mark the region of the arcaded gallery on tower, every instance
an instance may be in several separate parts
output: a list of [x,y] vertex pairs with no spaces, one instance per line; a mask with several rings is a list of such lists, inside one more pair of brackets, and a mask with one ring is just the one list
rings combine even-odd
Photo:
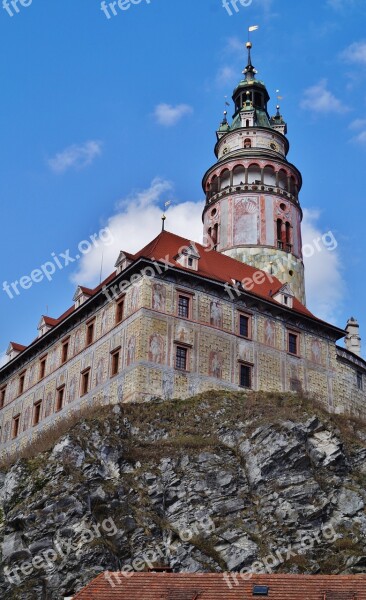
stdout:
[[[233,94],[234,112],[231,124],[225,114],[217,132],[216,163],[204,174],[203,187],[206,200],[203,213],[204,245],[180,237],[163,229],[156,238],[136,254],[121,251],[112,274],[95,289],[78,286],[73,305],[60,318],[40,317],[37,339],[27,347],[11,341],[8,350],[8,362],[0,371],[0,417],[2,458],[16,456],[18,452],[76,409],[102,404],[183,398],[208,390],[218,389],[308,392],[332,412],[342,412],[366,418],[366,362],[361,358],[357,322],[350,318],[346,331],[320,320],[306,308],[301,232],[302,211],[299,199],[302,183],[301,172],[288,161],[287,126],[278,108],[271,118],[268,111],[269,94],[264,83],[256,78],[249,42],[247,68]],[[336,345],[343,337],[347,348]]]

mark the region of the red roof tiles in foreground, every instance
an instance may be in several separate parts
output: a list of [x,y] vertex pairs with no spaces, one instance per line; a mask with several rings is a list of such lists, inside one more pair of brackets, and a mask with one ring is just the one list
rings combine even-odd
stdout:
[[[221,573],[201,574],[179,573],[128,573],[124,576],[120,573],[111,573],[107,572],[100,575],[83,590],[74,596],[74,600],[206,600],[247,600],[254,598],[266,597],[270,600],[366,600],[366,575],[334,576],[318,575],[314,576],[306,575],[290,575],[282,574],[268,575],[264,574],[258,575],[253,574],[250,578],[242,579],[239,574],[233,573],[225,574]],[[268,596],[253,594],[255,586],[268,586]]]

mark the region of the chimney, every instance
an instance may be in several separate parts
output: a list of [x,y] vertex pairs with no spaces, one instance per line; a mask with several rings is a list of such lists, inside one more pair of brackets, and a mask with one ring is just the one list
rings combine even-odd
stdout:
[[347,322],[346,330],[347,334],[345,338],[345,343],[347,350],[348,350],[361,357],[361,339],[359,335],[359,325],[357,321],[352,317]]

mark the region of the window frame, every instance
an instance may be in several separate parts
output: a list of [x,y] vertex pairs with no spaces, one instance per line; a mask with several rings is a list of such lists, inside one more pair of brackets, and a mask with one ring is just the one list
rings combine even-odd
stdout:
[[[286,343],[286,349],[288,354],[292,356],[295,356],[300,357],[300,333],[296,331],[292,330],[287,330]],[[290,349],[290,343],[291,337],[295,338],[296,342],[296,352],[292,352]]]
[[[115,324],[117,325],[123,322],[125,296],[121,297],[116,300],[115,309]],[[120,318],[118,318],[119,314],[119,311],[121,311],[120,316]]]
[[24,393],[25,387],[25,383],[26,369],[19,374],[18,383],[18,396],[20,396]]
[[[33,412],[32,425],[33,427],[37,426],[40,422],[42,417],[42,407],[43,401],[41,400],[37,400],[33,405]],[[36,420],[36,416],[38,417]]]
[[[70,341],[70,336],[62,341],[61,358],[61,365],[65,364],[68,360],[69,359]],[[66,352],[65,350],[66,348]]]
[[[110,359],[110,378],[114,377],[120,373],[121,350],[121,345],[119,347],[114,349],[110,354],[111,358]],[[117,356],[117,363],[115,363],[116,358]]]
[[[191,319],[192,311],[192,300],[193,296],[190,294],[181,291],[177,291],[177,314],[178,318],[185,319]],[[187,301],[187,313],[186,315],[180,314],[180,300],[183,299]]]
[[[88,394],[90,390],[91,376],[90,378],[91,373],[91,369],[90,367],[86,369],[84,369],[81,373],[80,396],[81,397],[82,397]],[[85,379],[87,383],[86,387],[85,385]],[[87,376],[87,381],[86,379]]]
[[66,387],[67,386],[63,385],[56,389],[56,403],[55,412],[57,413],[61,411],[64,408],[65,394]]
[[[253,372],[254,364],[243,361],[239,361],[239,387],[243,389],[249,390],[253,390]],[[245,368],[249,370],[249,386],[242,384],[242,369]]]
[[356,379],[357,377],[356,383],[358,391],[363,391],[364,389],[363,378],[363,374],[361,371],[357,371],[356,374]]
[[[237,331],[239,336],[243,339],[252,340],[252,315],[243,311],[239,311],[238,314],[238,318]],[[241,331],[241,319],[242,317],[248,319],[248,334],[247,336],[242,334]]]
[[[96,321],[95,316],[94,318],[86,322],[86,332],[85,347],[89,347],[94,343],[95,339],[95,325]],[[92,333],[91,336],[89,335],[91,330]]]
[[20,423],[21,413],[20,413],[16,415],[15,415],[12,420],[12,438],[13,440],[19,437],[20,429]]
[[5,405],[6,395],[7,385],[5,385],[0,388],[0,411]]
[[38,381],[42,381],[45,378],[46,374],[47,355],[44,355],[40,357],[39,362],[39,366]]
[[[189,363],[189,347],[183,344],[176,344],[175,346],[174,365],[175,369],[182,372],[187,372],[190,370],[188,369]],[[178,358],[180,361],[182,357],[178,357],[178,352],[180,352],[181,351],[185,352],[184,353],[184,367],[180,366],[178,366]]]

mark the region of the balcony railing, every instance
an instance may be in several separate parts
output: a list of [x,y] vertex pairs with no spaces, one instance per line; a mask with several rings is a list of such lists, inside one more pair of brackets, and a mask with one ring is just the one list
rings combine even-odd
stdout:
[[253,183],[249,184],[243,184],[232,186],[228,186],[224,188],[219,191],[211,191],[206,194],[206,200],[207,204],[211,204],[212,202],[216,201],[222,197],[235,193],[242,193],[252,191],[259,192],[272,193],[281,197],[289,200],[297,204],[299,203],[298,196],[283,189],[279,187],[275,186],[258,183]]

